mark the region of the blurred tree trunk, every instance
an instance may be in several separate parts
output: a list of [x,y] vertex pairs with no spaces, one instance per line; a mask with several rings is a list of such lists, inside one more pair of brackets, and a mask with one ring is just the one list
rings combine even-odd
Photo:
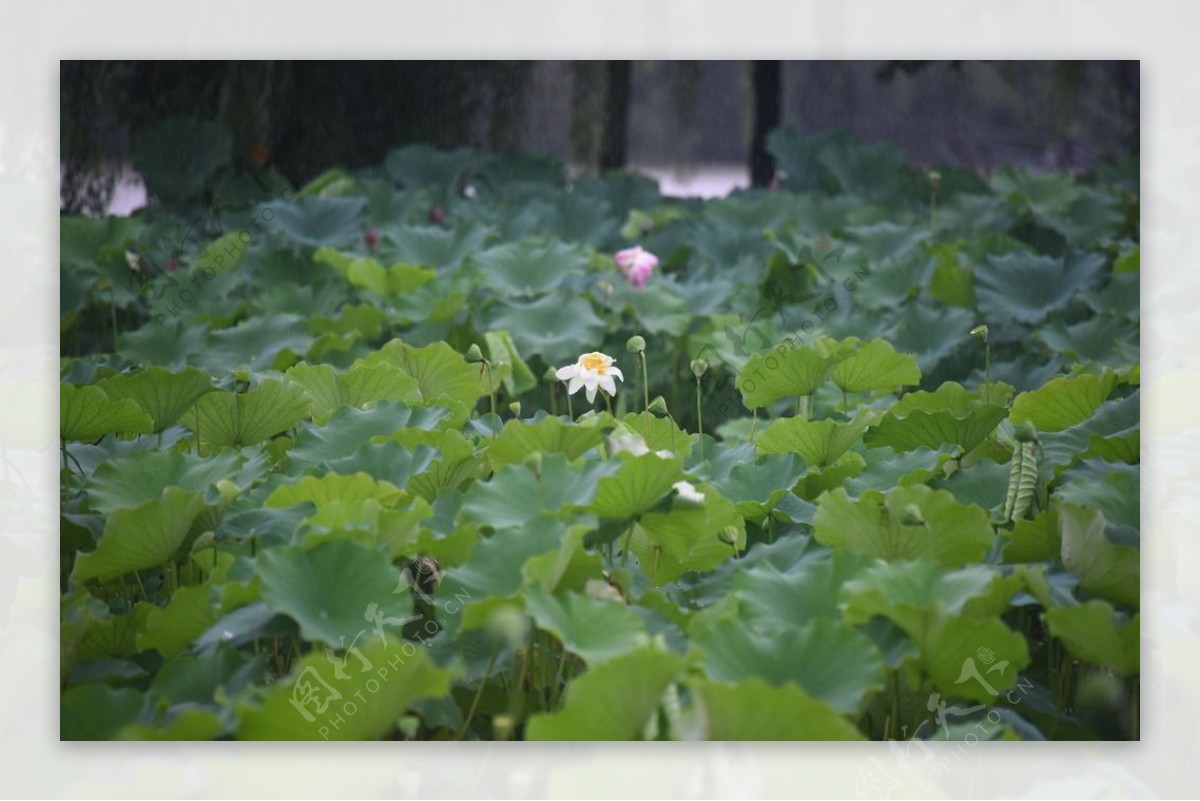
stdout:
[[750,157],[750,170],[752,186],[764,187],[769,185],[774,176],[775,170],[774,160],[766,150],[767,135],[780,124],[782,117],[781,61],[754,61],[753,66],[754,120]]
[[600,170],[620,169],[626,165],[628,152],[628,114],[632,91],[632,61],[610,61],[607,65],[607,79],[605,113],[605,120],[599,157]]

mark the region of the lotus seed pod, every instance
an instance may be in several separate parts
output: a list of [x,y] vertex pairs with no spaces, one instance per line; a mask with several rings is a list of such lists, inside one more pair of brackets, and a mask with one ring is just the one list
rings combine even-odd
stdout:
[[521,405],[520,401],[515,401],[510,403],[508,408],[515,418],[520,418],[521,412]]
[[970,335],[979,339],[986,344],[988,340],[988,326],[985,324],[977,326],[970,331]]
[[942,176],[941,176],[940,172],[934,171],[930,171],[928,174],[928,178],[931,190],[935,192],[939,190]]
[[633,335],[627,341],[627,350],[631,353],[641,353],[645,351],[646,345],[645,339],[639,335]]
[[902,524],[908,526],[918,526],[926,524],[919,506],[910,503],[904,507],[901,513],[900,518]]
[[691,361],[690,368],[694,375],[698,378],[702,377],[708,369],[708,362],[700,357]]
[[473,344],[469,347],[465,357],[467,362],[472,363],[477,363],[485,361],[481,350],[477,344]]
[[648,406],[648,410],[656,414],[663,415],[668,415],[669,413],[664,397],[660,395],[654,398]]
[[722,542],[736,548],[739,537],[739,530],[734,526],[731,525],[723,527],[718,534],[718,539]]
[[514,606],[507,604],[495,610],[489,617],[487,623],[488,631],[496,638],[503,641],[513,648],[519,647],[526,641],[529,631],[529,621],[525,614]]
[[1033,442],[1037,440],[1037,435],[1036,428],[1031,421],[1026,420],[1019,423],[1014,427],[1014,439],[1019,442],[1024,443]]

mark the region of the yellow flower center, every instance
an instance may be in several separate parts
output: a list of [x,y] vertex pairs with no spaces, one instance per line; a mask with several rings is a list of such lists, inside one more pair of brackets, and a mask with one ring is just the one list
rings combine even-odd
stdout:
[[594,352],[580,356],[580,364],[583,368],[597,372],[601,375],[605,375],[609,364],[609,358],[599,352]]

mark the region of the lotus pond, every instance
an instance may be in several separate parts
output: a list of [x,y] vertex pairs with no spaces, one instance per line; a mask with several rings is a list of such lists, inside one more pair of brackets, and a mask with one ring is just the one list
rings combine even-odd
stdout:
[[61,218],[61,738],[66,739],[756,739],[1138,739],[1139,682],[1139,212],[1137,163],[1079,174],[915,170],[891,145],[775,134],[780,185],[709,200],[662,197],[653,181],[627,172],[569,180],[561,165],[534,158],[408,146],[371,171],[332,171],[297,189],[273,170],[264,150],[232,167],[201,158],[145,176],[158,201],[129,217]]

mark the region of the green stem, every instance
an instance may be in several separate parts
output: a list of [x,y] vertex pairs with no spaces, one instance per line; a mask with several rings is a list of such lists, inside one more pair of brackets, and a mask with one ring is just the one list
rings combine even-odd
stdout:
[[117,338],[117,328],[115,304],[115,290],[110,286],[110,306],[113,346],[113,352],[115,355],[118,351]]
[[893,670],[891,676],[892,691],[891,716],[890,722],[891,734],[891,739],[898,740],[902,739],[902,731],[899,723],[900,711],[900,682],[898,670]]
[[757,406],[752,411],[752,422],[749,439],[751,445],[754,441],[754,440],[757,423]]
[[985,405],[989,402],[990,367],[990,345],[985,342],[985,374],[984,397]]
[[644,351],[638,351],[638,360],[640,363],[643,381],[644,399],[644,410],[648,411],[649,404],[648,383],[648,374],[646,360]]
[[559,656],[557,668],[551,689],[552,694],[551,699],[550,709],[554,711],[558,707],[561,695],[561,686],[565,668],[566,658],[565,648],[559,647]]
[[700,439],[700,459],[704,459],[703,425],[702,422],[702,391],[701,380],[698,375],[696,378],[696,400],[697,420],[698,432]]
[[550,384],[550,403],[552,416],[558,417],[556,384]]
[[621,566],[624,567],[627,565],[627,561],[633,530],[633,524],[630,522],[622,547],[622,557]]
[[195,408],[196,427],[195,431],[196,445],[196,452],[197,456],[201,456],[200,449],[200,420],[199,407],[198,404]]
[[144,587],[144,585],[141,579],[139,571],[134,571],[135,578],[143,599],[145,601],[149,601],[148,595]]
[[493,668],[501,647],[498,643],[490,658],[473,700],[467,716],[458,734],[457,739],[462,740],[467,731],[479,704],[485,686]]
[[600,393],[604,398],[606,405],[607,410],[610,415],[612,414],[612,409],[611,400],[607,393],[602,390],[601,389]]
[[486,372],[487,372],[491,414],[496,415],[496,393],[490,363],[485,359],[483,362]]
[[930,212],[931,216],[931,230],[936,233],[937,227],[937,192],[933,191],[931,194],[931,208]]
[[573,421],[574,419],[572,397],[569,391],[567,394],[568,416]]

